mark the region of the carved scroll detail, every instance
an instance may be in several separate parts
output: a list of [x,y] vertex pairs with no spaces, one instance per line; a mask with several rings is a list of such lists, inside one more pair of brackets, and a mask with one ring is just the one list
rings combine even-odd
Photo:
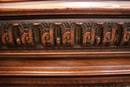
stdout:
[[[16,46],[14,41],[13,32],[13,27],[18,27],[18,28],[20,31],[20,36],[24,33],[24,27],[23,29],[22,25],[15,23],[11,25],[10,25],[6,34],[5,32],[2,36],[2,40],[3,44],[6,44],[4,45],[8,46],[8,44],[12,46]],[[17,45],[20,46],[21,44],[20,37],[19,38],[15,38],[17,39],[15,40]]]
[[41,38],[42,44],[45,48],[46,46],[46,44],[49,43],[51,47],[52,46],[54,45],[54,38],[53,33],[54,25],[52,23],[50,26],[49,33],[47,32],[43,33]]
[[106,46],[106,44],[110,46],[112,46],[114,44],[115,34],[117,26],[117,24],[112,25],[111,29],[110,27],[109,29],[109,25],[103,24],[103,30],[104,32],[103,33],[104,37],[103,35],[103,40],[102,45],[105,46]]
[[130,29],[127,23],[124,23],[122,27],[123,27],[123,35],[121,43],[121,46],[126,45],[130,45]]
[[[40,28],[40,37],[42,37],[45,32],[45,28],[42,24],[38,23],[33,23],[31,27],[33,28],[38,27],[39,30]],[[46,44],[44,39],[41,38],[41,42],[44,47],[45,45]],[[32,38],[31,40],[33,40]],[[31,33],[31,35],[32,35],[32,34]]]
[[[2,40],[3,38],[2,37],[4,33],[4,29],[3,26],[0,25],[0,48],[3,44],[2,44]],[[6,45],[6,43],[4,44],[5,45]]]
[[[86,24],[83,24],[82,27],[83,27],[83,44],[82,45],[83,47],[86,46],[86,42],[88,42],[91,47],[94,44],[95,31],[94,28],[91,29],[88,29],[89,27],[86,26]],[[91,25],[90,26],[91,26]],[[91,27],[90,27],[91,28]],[[90,31],[89,31],[90,30]]]
[[87,46],[94,46],[94,42],[95,42],[95,46],[98,46],[101,40],[99,36],[96,35],[96,33],[98,25],[95,23],[94,23],[90,25],[89,23],[87,27],[86,24],[82,24],[82,28],[83,38],[82,42],[83,40],[82,45],[84,48],[86,45],[86,41],[88,43]]
[[[55,38],[56,38],[56,46],[59,47],[60,47],[61,41],[61,36],[60,38],[61,35],[61,30],[62,29],[55,31],[58,32],[56,31],[60,32],[58,34],[60,34],[60,35],[57,35]],[[55,22],[53,27],[59,26],[58,27],[60,28],[61,27],[61,23],[57,22]]]
[[13,41],[12,28],[11,29],[12,25],[11,25],[8,30],[8,32],[3,34],[2,37],[2,41],[7,47],[8,45],[6,44],[12,44],[10,45],[15,46]]
[[70,44],[71,47],[74,46],[74,34],[75,24],[71,24],[70,27],[70,31],[67,31],[65,25],[63,23],[61,26],[63,35],[62,36],[62,42],[63,46],[67,46],[67,44]]
[[32,29],[33,25],[31,24],[30,23],[27,34],[25,31],[21,38],[22,40],[23,45],[26,46],[28,45],[26,44],[31,44],[29,45],[34,46],[33,38],[32,33],[33,33]]
[[[98,23],[94,22],[62,22],[46,23],[42,23],[36,22],[34,23],[1,23],[0,26],[0,48],[1,46],[12,47],[34,47],[38,45],[39,46],[44,48],[49,47],[74,47],[78,46],[83,47],[104,46],[129,46],[130,44],[130,23],[128,22],[118,23],[112,22],[102,22]],[[4,24],[6,24],[6,28],[5,26]]]

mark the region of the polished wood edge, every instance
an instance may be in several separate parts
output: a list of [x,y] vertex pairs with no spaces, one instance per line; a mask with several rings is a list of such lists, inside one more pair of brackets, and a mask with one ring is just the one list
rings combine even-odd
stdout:
[[[14,2],[12,3],[19,2],[24,2],[33,1],[37,1],[35,0],[0,0],[0,3],[8,3],[12,2],[10,3]],[[39,1],[40,1],[41,0],[39,0]]]
[[130,15],[130,2],[128,1],[107,1],[101,2],[103,1],[91,2],[83,1],[79,2],[61,1],[38,1],[36,2],[22,2],[12,3],[0,3],[0,16],[18,16],[35,15]]
[[[101,87],[101,85],[109,85],[106,87],[116,87],[114,86],[119,85],[118,87],[120,87],[121,84],[121,87],[123,86],[124,87],[128,87],[130,86],[129,82],[130,84],[130,76],[112,76],[106,77],[108,76],[102,77],[104,76],[94,77],[61,77],[63,78],[59,77],[44,77],[40,76],[42,77],[23,77],[25,78],[21,77],[3,77],[5,78],[0,77],[0,84],[3,85],[1,84],[6,85],[4,84],[9,85],[11,85],[9,86],[13,85],[13,87],[18,86],[18,87],[22,85],[27,85],[25,86],[29,85],[27,86],[31,85],[31,87],[36,87],[34,86],[39,87],[41,84],[42,86],[43,87],[43,85],[48,85],[45,87],[49,87],[50,84],[51,87],[55,87],[55,86],[57,87],[56,85],[60,85],[58,87],[61,87],[61,86],[64,87],[64,86],[71,87],[76,87],[74,86],[78,87],[85,86],[85,84],[90,86],[91,87],[90,85],[97,85],[96,87],[100,85],[100,86]],[[110,85],[111,83],[111,86]],[[112,85],[113,83],[113,86]]]
[[0,69],[0,76],[101,76],[120,75],[129,75],[130,73],[130,65],[129,56],[130,58],[129,52],[129,50],[127,54],[121,51],[121,50],[123,50],[118,48],[118,51],[114,51],[117,50],[117,49],[111,50],[109,48],[109,53],[107,48],[102,50],[100,49],[100,52],[93,52],[99,50],[99,49],[93,49],[95,50],[90,49],[86,50],[87,49],[81,51],[79,50],[70,50],[34,50],[1,50],[0,55],[1,66]]
[[14,67],[2,67],[1,65],[0,72],[0,76],[103,76],[107,75],[105,76],[116,75],[129,75],[130,73],[130,65],[113,65],[115,66],[110,65],[108,66],[69,66],[71,67],[64,66],[60,67],[62,66],[49,66],[33,67],[24,66],[20,67],[21,66],[17,67],[18,66]]
[[97,48],[99,49],[93,48],[94,49],[88,48],[90,49],[75,49],[71,50],[73,49],[69,50],[0,50],[0,58],[28,58],[26,57],[31,58],[71,58],[69,57],[78,58],[82,57],[87,58],[101,58],[105,57],[108,58],[113,57],[111,58],[116,57],[120,57],[118,58],[126,57],[130,57],[130,53],[129,48],[127,49],[128,48],[122,49],[118,49],[118,50],[114,48],[113,49],[111,48],[112,49],[108,48],[110,49],[105,48],[107,49],[103,49]]

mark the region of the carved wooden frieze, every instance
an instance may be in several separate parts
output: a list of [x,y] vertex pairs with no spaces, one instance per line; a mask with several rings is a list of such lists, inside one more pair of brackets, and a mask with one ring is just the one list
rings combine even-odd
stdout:
[[97,23],[99,22],[55,22],[51,23],[39,22],[36,22],[32,23],[0,23],[0,46],[3,47],[3,46],[10,47],[35,47],[40,45],[40,46],[45,48],[48,47],[73,47],[77,46],[82,47],[88,47],[107,46],[129,46],[130,44],[130,23],[128,22],[117,23],[115,22],[103,22]]

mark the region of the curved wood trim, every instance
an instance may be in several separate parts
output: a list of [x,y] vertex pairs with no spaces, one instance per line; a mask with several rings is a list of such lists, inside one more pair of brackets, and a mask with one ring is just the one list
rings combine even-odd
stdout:
[[100,15],[130,15],[130,2],[128,1],[117,1],[119,2],[113,1],[106,1],[102,2],[102,1],[91,2],[83,1],[79,2],[69,1],[39,1],[35,2],[31,1],[33,2],[22,2],[12,3],[0,3],[0,16],[18,16],[35,15],[82,15]]

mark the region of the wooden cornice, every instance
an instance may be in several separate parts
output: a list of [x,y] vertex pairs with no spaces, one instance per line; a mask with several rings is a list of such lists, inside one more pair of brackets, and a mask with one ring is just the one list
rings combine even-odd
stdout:
[[[130,25],[130,1],[126,1],[118,0],[114,1],[100,0],[102,1],[96,0],[92,1],[88,0],[77,1],[73,0],[71,1],[67,0],[57,1],[51,1],[19,0],[6,0],[0,1],[0,86],[5,87],[11,86],[14,87],[44,87],[86,87],[88,86],[93,87],[98,84],[101,84],[103,87],[110,84],[110,87],[125,87],[130,86]],[[118,84],[120,86],[114,86]]]
[[79,1],[81,2],[75,1],[33,1],[31,2],[23,2],[7,3],[0,3],[0,16],[18,16],[41,15],[96,15],[94,16],[99,15],[117,15],[130,15],[130,2],[128,1]]
[[59,49],[55,49],[55,50],[51,48],[51,50],[49,49],[43,49],[45,50],[41,49],[41,50],[31,48],[29,49],[25,49],[27,48],[20,50],[22,49],[12,49],[0,50],[0,59],[9,58],[15,58],[26,59],[27,57],[33,59],[31,58],[36,59],[37,59],[37,57],[41,59],[47,59],[45,58],[51,59],[59,58],[57,59],[67,58],[65,59],[74,58],[78,59],[82,58],[86,59],[93,58],[91,59],[96,58],[96,59],[103,58],[129,58],[130,54],[129,53],[130,49],[129,51],[130,48],[128,47],[123,48],[125,47],[118,48],[120,47],[109,48],[111,47],[102,48],[100,47],[98,48],[87,48],[83,49],[79,48],[75,49],[68,48],[70,49],[64,49],[64,48],[60,50]]

